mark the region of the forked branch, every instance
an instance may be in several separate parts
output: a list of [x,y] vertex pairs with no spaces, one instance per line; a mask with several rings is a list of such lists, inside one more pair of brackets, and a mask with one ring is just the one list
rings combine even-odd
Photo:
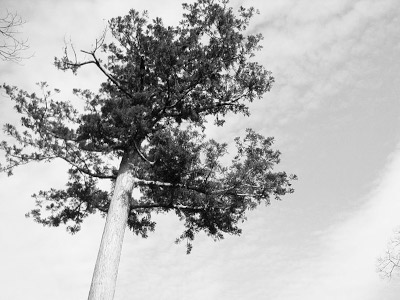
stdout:
[[7,11],[5,16],[0,16],[0,59],[6,61],[11,61],[18,62],[25,57],[21,57],[21,52],[29,48],[26,40],[20,39],[16,37],[20,33],[18,29],[25,23],[21,17],[16,13],[11,13]]

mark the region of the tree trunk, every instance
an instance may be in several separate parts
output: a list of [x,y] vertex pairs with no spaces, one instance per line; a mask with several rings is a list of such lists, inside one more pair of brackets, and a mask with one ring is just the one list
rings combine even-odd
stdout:
[[108,212],[97,259],[88,298],[90,300],[112,300],[114,295],[123,240],[129,212],[130,204],[130,199],[134,184],[133,175],[130,171],[129,166],[129,158],[127,154],[122,160],[116,181],[113,195]]

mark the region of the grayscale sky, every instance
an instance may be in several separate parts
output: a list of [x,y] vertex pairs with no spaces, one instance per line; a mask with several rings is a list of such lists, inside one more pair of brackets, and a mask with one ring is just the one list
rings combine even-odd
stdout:
[[[376,260],[382,254],[393,232],[400,224],[400,4],[397,0],[251,0],[231,2],[235,6],[254,6],[261,11],[251,24],[251,31],[264,34],[263,47],[256,58],[275,74],[276,82],[272,90],[263,99],[251,104],[251,117],[229,116],[225,128],[208,128],[207,133],[219,141],[231,142],[248,127],[276,139],[275,147],[282,152],[282,162],[279,168],[298,175],[294,194],[249,213],[241,236],[228,236],[220,242],[214,242],[203,235],[198,235],[191,255],[185,255],[185,246],[173,244],[183,228],[173,215],[156,216],[158,222],[156,232],[145,240],[126,232],[115,299],[176,299],[331,300],[398,300],[400,293],[400,279],[382,280],[376,272]],[[60,188],[66,183],[65,165],[57,162],[53,164],[33,164],[16,169],[14,177],[0,176],[0,282],[2,299],[86,299],[105,219],[98,216],[90,217],[77,235],[71,236],[62,228],[45,228],[24,217],[34,204],[30,195],[41,189]],[[72,98],[70,91],[76,87],[96,89],[103,78],[90,66],[76,76],[56,70],[52,65],[54,56],[61,56],[64,40],[72,40],[77,49],[89,49],[112,17],[126,14],[130,8],[149,11],[150,17],[161,16],[166,24],[176,25],[182,13],[180,1],[70,0],[0,0],[0,13],[17,11],[26,21],[21,36],[29,39],[30,48],[25,54],[34,56],[18,64],[0,61],[0,81],[36,92],[35,82],[47,81],[51,87],[60,88],[67,99]],[[8,98],[2,93],[0,97],[0,122],[18,122]]]

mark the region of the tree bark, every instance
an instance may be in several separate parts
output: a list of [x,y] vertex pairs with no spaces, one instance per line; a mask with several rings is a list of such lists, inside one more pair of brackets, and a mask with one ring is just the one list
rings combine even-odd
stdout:
[[120,258],[125,230],[129,213],[130,205],[130,199],[134,184],[133,175],[129,167],[129,155],[125,155],[122,159],[113,194],[108,212],[97,259],[94,271],[88,299],[91,300],[112,300],[114,296]]

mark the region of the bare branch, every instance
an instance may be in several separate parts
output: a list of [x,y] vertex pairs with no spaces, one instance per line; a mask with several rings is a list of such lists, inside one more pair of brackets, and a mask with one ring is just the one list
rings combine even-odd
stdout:
[[[76,73],[77,69],[85,65],[91,64],[95,64],[100,71],[123,93],[130,98],[134,99],[133,95],[125,89],[119,81],[102,65],[100,60],[96,55],[96,53],[101,47],[104,43],[106,36],[106,28],[102,34],[99,38],[95,40],[95,44],[93,50],[89,51],[85,50],[80,50],[80,52],[90,55],[92,59],[81,62],[78,61],[77,55],[74,47],[72,41],[65,42],[64,57],[60,59],[56,58],[55,65],[62,70],[71,69],[74,74]],[[68,52],[68,46],[70,47],[73,53],[73,60],[69,57]]]
[[379,258],[378,261],[377,270],[380,275],[385,278],[391,278],[395,275],[400,275],[400,233],[398,230],[388,244],[387,249],[383,257]]
[[23,40],[16,37],[19,33],[18,28],[22,26],[25,23],[20,16],[16,13],[11,13],[7,11],[5,16],[0,17],[0,59],[4,61],[12,61],[17,62],[21,61],[25,57],[21,57],[21,52],[29,48],[27,40]]

